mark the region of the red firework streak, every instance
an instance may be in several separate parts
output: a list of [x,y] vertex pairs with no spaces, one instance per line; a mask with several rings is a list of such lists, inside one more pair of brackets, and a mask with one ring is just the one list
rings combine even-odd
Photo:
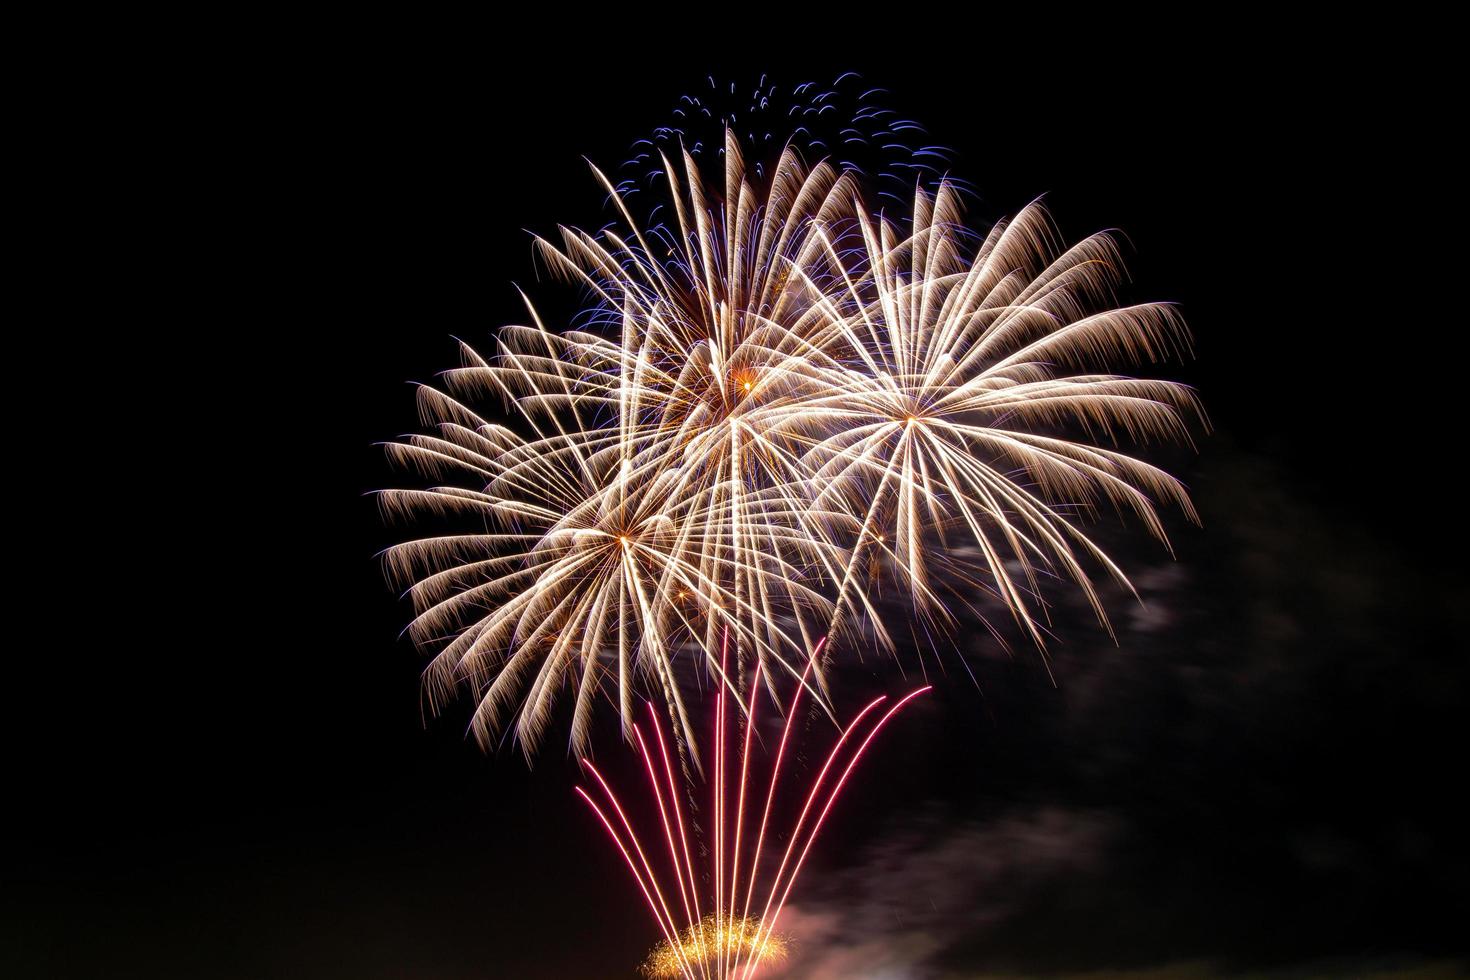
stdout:
[[[915,689],[880,712],[888,698],[882,695],[867,704],[842,730],[811,785],[759,908],[757,890],[765,844],[788,745],[807,679],[826,639],[813,649],[787,710],[753,844],[746,841],[751,745],[762,678],[760,664],[755,668],[743,741],[738,755],[738,789],[732,818],[727,806],[727,683],[722,681],[716,701],[712,784],[713,848],[711,853],[712,913],[702,912],[699,884],[675,772],[653,703],[648,704],[652,744],[636,721],[632,730],[660,819],[662,844],[668,855],[667,872],[657,869],[613,789],[589,760],[581,759],[606,801],[602,806],[582,786],[576,788],[616,846],[643,895],[664,938],[673,974],[692,980],[748,980],[762,961],[796,880],[831,809],[869,745],[895,714],[930,686]],[[706,938],[711,917],[716,938],[712,945]],[[721,668],[724,673],[726,653],[722,642]]]

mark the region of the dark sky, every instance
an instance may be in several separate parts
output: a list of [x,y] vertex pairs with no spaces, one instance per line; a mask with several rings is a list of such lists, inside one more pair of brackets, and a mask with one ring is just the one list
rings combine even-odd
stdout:
[[[421,718],[418,654],[397,636],[407,617],[372,557],[391,540],[364,494],[394,480],[375,445],[416,425],[410,386],[455,363],[454,336],[482,344],[520,314],[512,281],[553,296],[562,287],[537,281],[526,232],[607,220],[582,157],[612,164],[706,76],[803,80],[858,70],[956,152],[955,172],[977,187],[976,221],[997,218],[1042,194],[1068,237],[1116,227],[1128,236],[1133,300],[1176,300],[1195,334],[1198,358],[1169,372],[1199,387],[1214,425],[1195,456],[1167,456],[1193,489],[1205,528],[1172,521],[1177,561],[1133,533],[1100,530],[1148,600],[1146,612],[1112,595],[1120,639],[1114,646],[1081,608],[1062,602],[1053,687],[1033,654],[1008,658],[973,628],[960,633],[981,690],[956,670],[879,745],[795,895],[804,977],[948,978],[1099,971],[1357,973],[1464,962],[1467,856],[1459,738],[1465,696],[1466,579],[1456,543],[1460,492],[1447,464],[1431,454],[1454,388],[1434,334],[1450,330],[1411,227],[1428,194],[1420,140],[1366,63],[1303,59],[1300,36],[1274,42],[1225,30],[1218,46],[1042,48],[1033,30],[1023,45],[1000,38],[895,59],[871,44],[798,55],[813,45],[745,46],[740,57],[639,53],[506,36],[444,51],[345,33],[317,49],[243,59],[240,72],[191,95],[190,76],[162,80],[120,163],[139,179],[103,181],[140,232],[109,239],[139,280],[119,291],[130,338],[96,348],[116,357],[114,417],[90,418],[97,463],[69,508],[78,538],[44,569],[53,581],[101,580],[50,622],[53,642],[27,649],[18,768],[27,845],[9,867],[3,942],[28,976],[623,978],[655,938],[630,883],[573,799],[574,766],[553,749],[531,771],[515,751],[488,758],[463,737],[463,717]],[[852,689],[908,687],[897,669],[872,661],[852,670]]]

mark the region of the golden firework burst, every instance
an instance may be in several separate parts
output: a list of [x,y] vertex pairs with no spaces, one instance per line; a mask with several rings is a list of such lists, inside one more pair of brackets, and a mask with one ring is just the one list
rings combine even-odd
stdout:
[[674,978],[687,976],[688,969],[719,962],[740,960],[755,964],[755,969],[783,962],[789,954],[790,944],[787,938],[779,934],[766,933],[761,922],[753,918],[726,919],[717,921],[715,916],[710,915],[680,934],[677,947],[666,941],[655,947],[641,966],[641,972],[649,978]]

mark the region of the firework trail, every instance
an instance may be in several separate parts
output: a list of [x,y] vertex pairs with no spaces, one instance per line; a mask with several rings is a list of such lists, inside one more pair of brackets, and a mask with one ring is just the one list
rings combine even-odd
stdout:
[[[595,706],[603,697],[615,704],[625,740],[640,751],[660,817],[669,871],[657,870],[612,789],[589,762],[594,790],[578,789],[624,856],[665,937],[663,963],[685,976],[746,976],[781,944],[773,929],[811,843],[862,751],[907,697],[881,712],[875,701],[843,728],[773,874],[762,850],[787,738],[783,735],[754,844],[746,815],[750,733],[762,690],[790,724],[802,700],[837,721],[827,668],[833,650],[868,644],[894,650],[869,586],[894,579],[928,626],[952,626],[955,605],[994,599],[1046,657],[1048,581],[1071,580],[1108,625],[1094,577],[1129,581],[1084,528],[1105,507],[1132,514],[1167,546],[1159,507],[1171,504],[1197,520],[1182,484],[1126,450],[1127,445],[1185,441],[1203,413],[1188,387],[1114,372],[1189,355],[1188,332],[1168,304],[1115,305],[1123,264],[1107,234],[1065,247],[1038,203],[980,236],[965,228],[955,184],[915,179],[906,225],[871,210],[859,169],[822,158],[808,166],[798,140],[748,166],[733,120],[695,99],[696,115],[722,126],[719,153],[702,143],[673,147],[673,130],[648,143],[625,167],[646,167],[667,190],[661,219],[638,222],[626,198],[648,182],[595,174],[620,220],[596,234],[569,226],[535,244],[548,268],[589,297],[578,329],[550,330],[526,297],[528,323],[504,328],[490,357],[462,344],[463,364],[417,394],[425,430],[388,445],[389,457],[432,483],[379,495],[389,520],[431,519],[442,532],[391,547],[384,558],[415,606],[408,634],[433,654],[424,685],[432,708],[463,687],[477,698],[471,729],[484,745],[511,735],[530,758],[544,736],[563,692],[573,697],[570,750],[585,760]],[[713,790],[712,894],[704,907],[680,801],[686,758]],[[715,690],[715,734],[702,746],[689,685],[710,682]],[[725,731],[743,722],[747,736],[730,773]],[[837,88],[810,94],[819,120]],[[752,906],[758,876],[771,883],[765,905]]]
[[[708,879],[713,883],[712,914],[701,910],[700,877],[689,847],[689,837],[672,766],[657,713],[650,706],[648,720],[654,738],[644,737],[642,723],[634,723],[634,735],[648,779],[648,792],[656,806],[668,861],[666,868],[656,848],[646,846],[616,793],[594,764],[585,759],[581,763],[597,784],[593,792],[577,789],[621,854],[664,937],[643,967],[648,976],[718,978],[749,977],[762,966],[782,960],[788,943],[776,930],[787,901],[815,841],[848,780],[879,732],[911,701],[929,689],[922,687],[888,705],[886,696],[872,700],[843,727],[807,790],[798,817],[776,838],[788,841],[773,872],[764,847],[774,828],[772,814],[804,688],[798,684],[782,713],[785,719],[756,830],[750,794],[752,738],[761,689],[758,663],[752,683],[744,737],[738,740],[738,782],[731,777],[726,736],[733,712],[727,711],[727,692],[716,694],[713,778],[711,782],[714,844],[709,857]],[[808,658],[807,671],[817,662],[821,645]],[[729,783],[737,783],[732,813]],[[681,908],[687,929],[679,925]]]

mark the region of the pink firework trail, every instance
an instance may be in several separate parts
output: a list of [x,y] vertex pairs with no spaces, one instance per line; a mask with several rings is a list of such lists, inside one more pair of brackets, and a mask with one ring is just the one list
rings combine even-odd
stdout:
[[[649,858],[654,847],[646,846],[616,793],[591,761],[580,760],[600,791],[601,803],[584,787],[575,788],[614,843],[645,900],[664,940],[644,970],[652,976],[680,976],[692,980],[748,980],[762,964],[785,953],[776,930],[790,894],[822,828],[851,775],[878,734],[899,711],[930,687],[922,687],[889,704],[887,696],[879,696],[863,707],[841,731],[809,788],[774,872],[762,881],[766,841],[788,746],[806,685],[798,683],[786,709],[781,738],[770,770],[757,833],[748,841],[752,743],[763,670],[758,663],[754,670],[747,718],[734,763],[738,778],[733,814],[728,806],[727,782],[732,769],[727,749],[729,695],[722,687],[715,702],[714,755],[711,781],[713,826],[708,875],[713,887],[712,912],[704,913],[699,900],[699,875],[690,847],[688,822],[679,801],[678,782],[657,711],[649,702],[647,723],[654,737],[645,737],[642,722],[635,722],[633,736],[646,774],[667,862]],[[823,648],[820,642],[807,660],[807,674]],[[757,905],[758,891],[764,894],[763,904]]]

